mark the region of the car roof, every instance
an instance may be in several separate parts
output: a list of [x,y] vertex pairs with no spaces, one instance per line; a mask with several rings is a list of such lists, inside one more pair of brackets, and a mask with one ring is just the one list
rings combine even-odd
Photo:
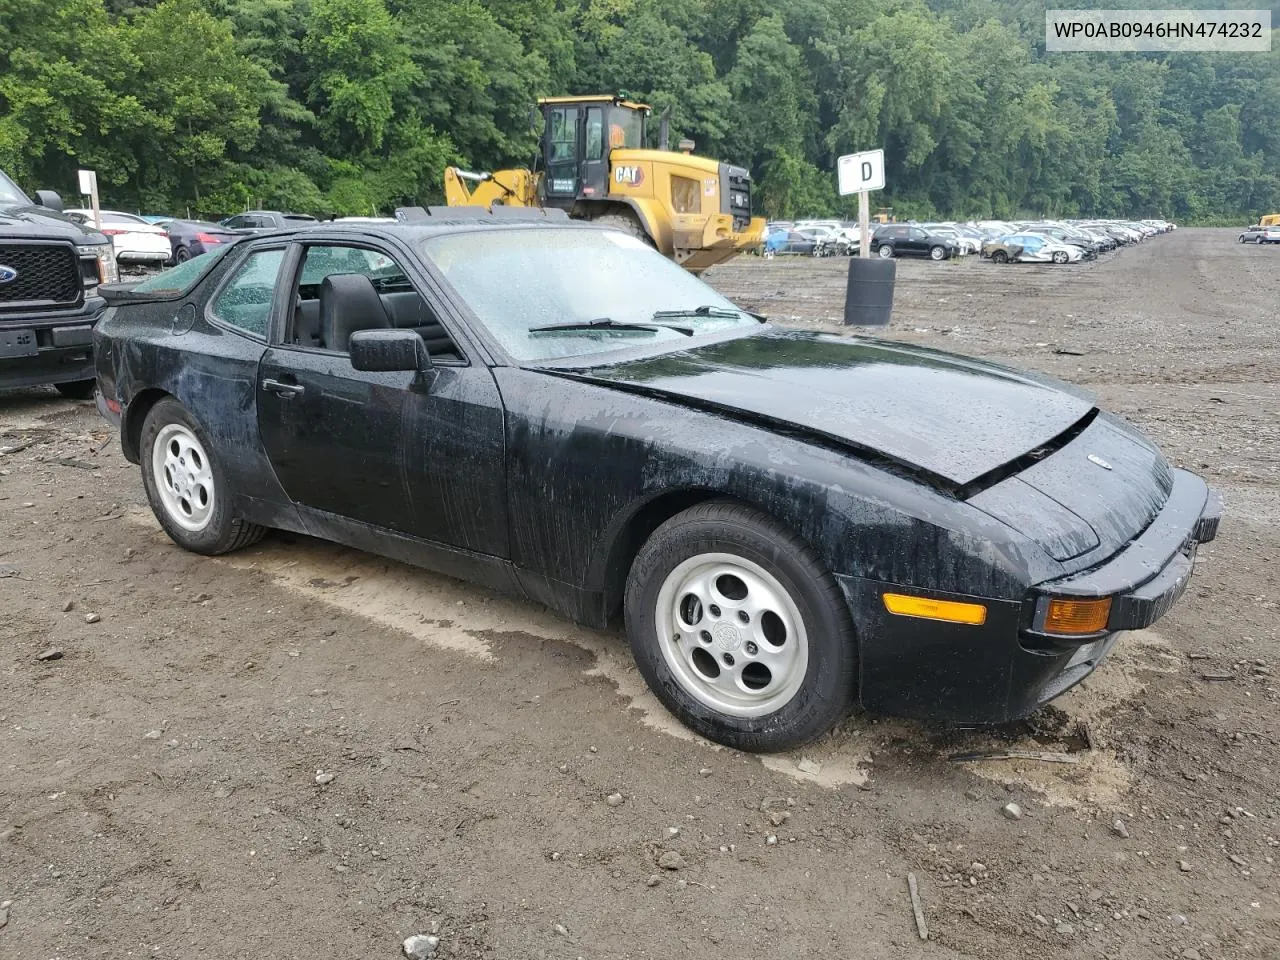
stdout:
[[500,208],[504,213],[492,214],[483,208],[441,208],[448,212],[436,213],[420,219],[379,222],[331,222],[308,223],[267,231],[254,235],[255,240],[313,236],[330,233],[339,235],[396,237],[409,242],[445,235],[481,231],[533,230],[595,230],[606,229],[590,222],[572,221],[565,216],[543,216],[543,210],[529,209],[523,216],[511,214],[519,208]]

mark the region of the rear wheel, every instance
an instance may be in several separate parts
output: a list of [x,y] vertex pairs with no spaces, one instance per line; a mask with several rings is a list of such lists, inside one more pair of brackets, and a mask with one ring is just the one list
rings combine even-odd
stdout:
[[655,694],[686,726],[709,739],[739,749],[770,752],[796,747],[823,735],[847,713],[853,703],[856,650],[850,614],[833,579],[804,542],[775,521],[745,506],[718,500],[693,507],[663,524],[640,549],[629,574],[625,603],[627,630],[638,668]]
[[140,447],[144,485],[152,510],[165,531],[179,546],[196,553],[215,555],[242,548],[260,539],[265,532],[264,528],[247,522],[235,509],[234,498],[216,454],[203,429],[182,405],[171,397],[158,402],[149,412],[143,424]]
[[990,259],[995,263],[1002,264],[1007,263],[1009,259],[1008,253],[1002,250],[998,250],[993,252]]
[[655,242],[645,229],[638,217],[632,211],[628,210],[624,212],[607,212],[593,218],[593,223],[622,231],[642,241],[651,247],[656,247]]
[[65,398],[78,400],[86,400],[93,399],[96,386],[96,380],[92,379],[81,380],[54,384],[55,389]]
[[176,264],[184,263],[193,258],[188,247],[184,246],[180,246],[175,250],[173,258]]
[[893,258],[894,254],[893,246],[886,244],[882,244],[878,249],[878,254],[881,258],[886,259]]

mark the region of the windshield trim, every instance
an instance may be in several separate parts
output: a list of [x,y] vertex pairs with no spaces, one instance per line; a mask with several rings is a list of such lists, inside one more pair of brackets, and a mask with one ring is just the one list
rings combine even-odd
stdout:
[[15,195],[15,199],[11,201],[0,199],[0,203],[7,205],[31,205],[31,200],[20,187],[0,169],[0,192],[6,191],[11,189]]

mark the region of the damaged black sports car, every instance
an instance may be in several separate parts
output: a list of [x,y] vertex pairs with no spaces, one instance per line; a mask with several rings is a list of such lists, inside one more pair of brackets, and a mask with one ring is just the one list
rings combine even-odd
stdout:
[[851,709],[965,723],[1004,722],[1027,714],[1090,674],[1123,631],[1153,624],[1184,592],[1198,545],[1215,537],[1220,501],[1197,476],[1171,467],[1148,440],[1074,389],[1037,375],[905,344],[782,329],[744,311],[634,237],[586,223],[422,210],[405,222],[325,225],[249,237],[136,285],[113,287],[95,341],[100,410],[119,425],[124,455],[138,464],[155,517],[178,545],[208,555],[238,549],[273,527],[327,538],[525,597],[598,627],[622,615],[638,667],[663,704],[701,736],[750,751],[786,749],[824,734]]

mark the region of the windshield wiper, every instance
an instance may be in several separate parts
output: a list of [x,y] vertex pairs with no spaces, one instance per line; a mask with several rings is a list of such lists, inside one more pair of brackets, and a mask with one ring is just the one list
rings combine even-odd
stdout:
[[546,325],[529,328],[528,334],[545,333],[574,332],[583,331],[587,332],[608,330],[655,333],[663,328],[658,325],[620,322],[607,317],[603,317],[588,321],[578,321]]
[[653,320],[691,316],[729,318],[734,319],[744,315],[749,316],[763,323],[767,320],[764,316],[745,310],[708,305],[702,305],[692,308],[662,310],[656,311],[652,316]]

